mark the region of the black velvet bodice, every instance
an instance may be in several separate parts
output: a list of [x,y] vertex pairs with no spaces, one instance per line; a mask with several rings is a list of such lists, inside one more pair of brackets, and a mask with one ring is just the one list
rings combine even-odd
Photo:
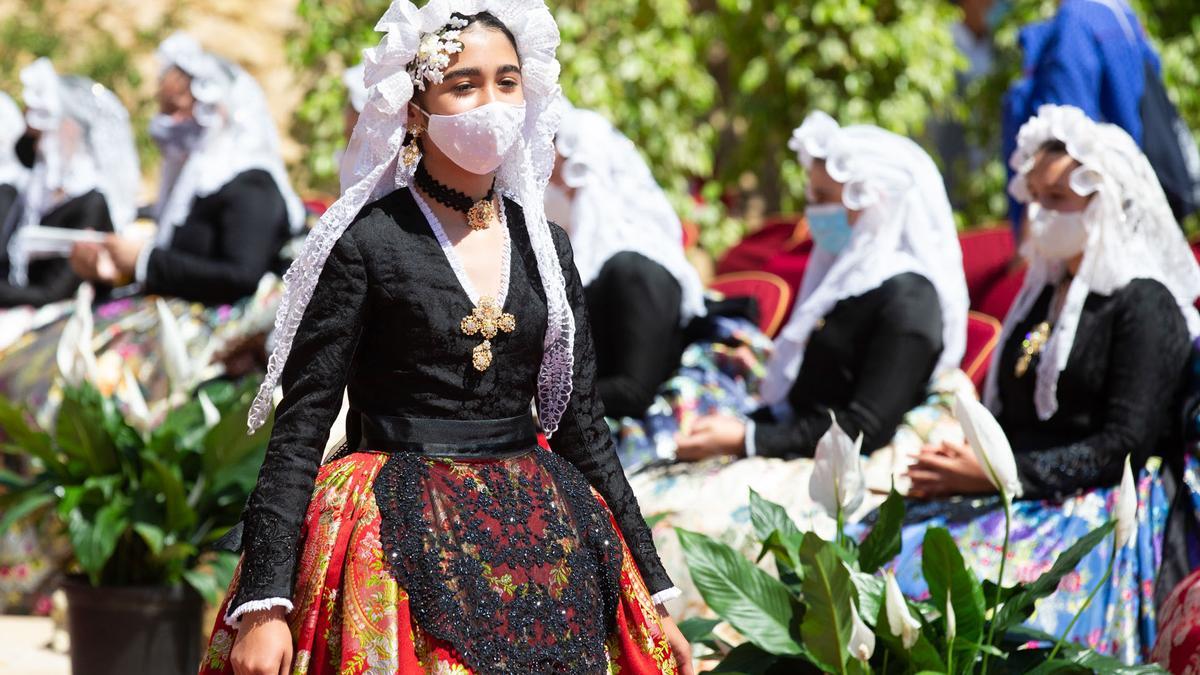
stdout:
[[[493,364],[481,374],[471,365],[471,351],[482,339],[463,335],[459,324],[474,308],[409,190],[401,189],[367,207],[333,246],[299,327],[282,378],[284,397],[276,410],[275,425],[259,480],[246,509],[242,576],[232,608],[254,600],[291,597],[299,531],[331,425],[339,409],[343,387],[348,387],[352,413],[458,420],[488,420],[526,414],[535,396],[546,321],[546,299],[519,205],[506,201],[512,252],[509,289],[504,309],[516,317],[516,330],[492,339]],[[551,226],[576,324],[574,356],[575,368],[572,399],[549,443],[552,450],[576,468],[607,502],[651,591],[658,592],[672,585],[655,552],[651,536],[618,461],[595,389],[595,358],[582,289],[565,232]]]
[[756,412],[755,448],[759,455],[791,458],[813,456],[817,442],[830,426],[830,410],[835,414],[839,424],[851,437],[863,434],[862,452],[869,453],[889,443],[905,414],[925,398],[930,377],[942,351],[942,314],[936,289],[928,279],[914,272],[896,275],[870,291],[838,302],[814,329],[805,350],[804,359],[788,396],[794,419],[784,423],[776,422],[767,408]]
[[1001,407],[998,418],[1013,447],[1026,498],[1062,498],[1079,490],[1113,485],[1119,482],[1125,455],[1131,453],[1135,468],[1147,457],[1162,451],[1164,439],[1170,435],[1179,406],[1179,397],[1189,351],[1187,326],[1170,291],[1156,280],[1136,279],[1111,295],[1090,294],[1084,304],[1067,364],[1057,380],[1058,411],[1046,421],[1038,418],[1034,403],[1038,357],[1033,360],[1023,378],[1014,375],[1023,337],[1048,315],[1054,287],[1047,287],[1029,312],[1014,328],[1002,350],[997,379]]

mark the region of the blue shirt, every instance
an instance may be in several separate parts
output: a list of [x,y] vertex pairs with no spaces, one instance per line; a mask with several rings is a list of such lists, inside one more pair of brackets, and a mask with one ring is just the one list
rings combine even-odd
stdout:
[[[1157,72],[1159,62],[1135,13],[1123,0],[1064,0],[1053,19],[1025,26],[1018,37],[1023,51],[1023,75],[1007,92],[1003,104],[1002,150],[1005,166],[1014,149],[1018,130],[1044,104],[1073,105],[1097,121],[1115,124],[1123,128],[1141,145],[1142,139],[1140,106],[1145,86],[1145,63],[1148,59]],[[1018,235],[1022,210],[1021,205],[1010,198],[1010,216]]]

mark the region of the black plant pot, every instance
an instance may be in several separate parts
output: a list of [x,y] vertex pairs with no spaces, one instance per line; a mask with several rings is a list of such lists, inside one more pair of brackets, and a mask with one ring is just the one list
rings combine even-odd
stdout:
[[73,675],[194,675],[199,668],[202,600],[190,586],[162,587],[148,586],[126,587],[92,587],[83,579],[71,579],[63,584],[67,597],[72,669]]

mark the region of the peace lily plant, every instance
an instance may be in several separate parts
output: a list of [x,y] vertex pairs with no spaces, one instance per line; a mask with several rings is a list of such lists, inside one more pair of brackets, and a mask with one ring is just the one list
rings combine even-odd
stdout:
[[[677,529],[695,585],[718,619],[688,619],[680,625],[686,636],[722,657],[714,673],[1050,673],[1059,672],[1138,673],[1163,672],[1156,666],[1130,666],[1064,639],[1074,622],[1058,637],[1025,626],[1038,601],[1052,594],[1061,582],[1099,542],[1112,535],[1113,549],[1108,572],[1095,589],[1108,581],[1117,552],[1129,542],[1136,529],[1137,498],[1131,468],[1127,459],[1113,519],[1079,539],[1059,556],[1050,569],[1031,583],[1004,584],[1002,567],[996,581],[978,579],[946,529],[930,526],[923,537],[922,571],[931,597],[919,602],[905,597],[888,565],[901,551],[901,528],[905,514],[905,500],[893,489],[879,510],[875,525],[860,541],[845,533],[845,517],[861,505],[865,490],[859,454],[861,439],[853,441],[835,420],[817,446],[810,489],[813,499],[838,523],[834,542],[800,530],[781,506],[749,492],[751,520],[761,548],[758,560],[772,554],[776,572],[773,576],[726,545],[701,534]],[[1000,565],[1007,555],[1011,501],[1022,494],[1011,446],[993,416],[974,399],[958,398],[955,408],[970,444],[1000,494],[1007,524]],[[746,639],[733,646],[712,632],[723,621]]]

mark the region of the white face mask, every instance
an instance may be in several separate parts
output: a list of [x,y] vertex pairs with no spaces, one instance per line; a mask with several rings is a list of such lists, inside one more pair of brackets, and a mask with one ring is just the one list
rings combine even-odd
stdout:
[[1058,261],[1066,260],[1083,252],[1088,238],[1088,233],[1084,218],[1084,212],[1061,212],[1043,208],[1035,203],[1029,205],[1029,224],[1031,241],[1036,251],[1046,259]]
[[430,140],[456,164],[465,170],[478,175],[490,174],[498,168],[519,136],[525,119],[525,106],[496,101],[456,115],[442,115],[428,114],[427,134]]
[[552,182],[547,185],[544,199],[545,213],[548,220],[557,224],[570,232],[573,206],[571,198],[563,187]]

